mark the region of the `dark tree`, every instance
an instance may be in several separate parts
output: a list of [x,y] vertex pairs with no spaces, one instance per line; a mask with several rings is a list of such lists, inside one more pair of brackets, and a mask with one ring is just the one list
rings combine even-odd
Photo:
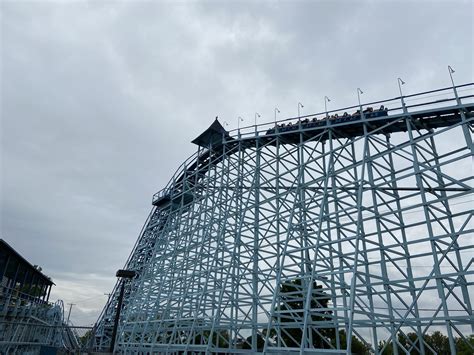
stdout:
[[466,337],[467,343],[461,338],[456,338],[456,350],[458,354],[459,355],[472,355],[474,352],[474,335],[471,335]]
[[[394,346],[398,347],[398,352],[403,353],[402,345],[411,355],[420,355],[420,344],[416,333],[412,332],[405,335],[400,333],[398,335],[398,344],[387,343],[387,341],[383,341],[379,342],[379,351],[387,344],[387,345],[382,353],[384,355],[392,355],[394,352]],[[426,354],[430,354],[447,355],[451,354],[448,337],[439,331],[435,331],[432,335],[427,334],[422,337],[425,344],[424,348]],[[474,354],[474,336],[472,335],[466,337],[467,342],[461,338],[455,338],[455,342],[456,352],[460,355],[470,355]]]
[[[280,294],[279,305],[275,310],[281,324],[280,337],[283,346],[290,347],[300,347],[300,343],[303,335],[300,325],[304,320],[304,310],[307,293],[303,288],[302,279],[298,278],[290,282],[285,283],[280,286]],[[311,326],[311,334],[312,344],[314,348],[320,348],[324,349],[337,348],[336,333],[336,328],[330,324],[333,318],[332,311],[328,310],[330,300],[330,296],[322,290],[322,286],[317,284],[314,280],[312,284],[310,309],[311,311],[309,322],[317,322],[321,325],[316,328]],[[351,348],[352,354],[370,354],[370,345],[363,342],[353,335]],[[344,330],[339,330],[339,349],[346,349],[346,334]],[[276,329],[272,329],[269,334],[273,341],[277,340],[277,334]]]
[[[277,320],[281,323],[280,339],[282,340],[282,345],[289,347],[299,347],[303,334],[300,325],[304,320],[304,312],[305,302],[307,294],[302,285],[303,280],[299,278],[289,282],[285,283],[280,286],[280,303],[275,312],[279,315]],[[332,312],[327,310],[330,298],[322,289],[323,288],[314,281],[312,285],[310,307],[312,310],[309,321],[322,323],[332,321]],[[331,339],[335,338],[335,331],[333,327],[326,327],[322,326],[311,330],[312,346],[319,348],[331,348]],[[274,338],[278,335],[274,328],[269,335]]]
[[[370,354],[370,345],[365,343],[360,340],[355,336],[352,336],[351,347],[351,353],[355,355],[361,355]],[[340,330],[339,333],[340,348],[345,350],[346,348],[347,350],[347,336],[345,330]],[[333,339],[332,340],[333,345],[336,349],[336,338],[335,338]]]
[[[257,351],[262,351],[264,347],[265,343],[265,341],[263,337],[259,334],[257,334]],[[242,347],[244,349],[251,349],[252,347],[252,342],[253,338],[254,337],[250,336],[248,337],[247,337]]]
[[81,345],[83,348],[88,346],[91,342],[93,339],[93,334],[92,330],[87,330],[83,335],[79,337],[79,341]]
[[439,331],[436,331],[430,335],[425,336],[426,341],[433,349],[438,355],[449,355],[450,353],[449,341],[448,337],[444,335]]
[[[418,349],[422,348],[418,339],[418,335],[413,332],[411,332],[406,334],[406,336],[400,333],[398,335],[398,341],[405,349],[410,350],[410,354],[413,355],[419,355],[420,353]],[[401,348],[400,351],[402,351]]]
[[[224,330],[220,330],[222,331],[214,331],[212,337],[212,344],[217,347],[221,348],[225,348],[229,346],[229,335],[228,331]],[[210,334],[211,333],[209,330],[205,330],[200,334],[195,337],[194,342],[196,344],[206,344],[209,342]]]

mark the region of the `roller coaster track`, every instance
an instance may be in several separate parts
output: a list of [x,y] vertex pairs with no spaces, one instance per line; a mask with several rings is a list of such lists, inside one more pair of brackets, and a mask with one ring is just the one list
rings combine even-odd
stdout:
[[[269,353],[329,351],[345,353],[354,336],[378,353],[377,343],[382,340],[406,350],[429,351],[422,334],[442,327],[449,337],[451,351],[455,351],[455,337],[463,338],[474,326],[469,290],[472,285],[472,263],[462,255],[473,251],[468,242],[472,213],[468,206],[454,207],[460,198],[472,197],[472,173],[462,171],[473,157],[472,128],[474,113],[474,84],[470,83],[248,127],[227,132],[215,121],[212,141],[203,145],[179,167],[166,186],[152,197],[153,207],[124,268],[137,271],[138,277],[127,283],[117,342],[118,351],[178,353],[183,352],[242,352],[247,349]],[[96,324],[96,348],[105,351],[110,344],[120,285],[118,281]],[[312,299],[322,292],[331,300],[323,311],[316,310]],[[330,343],[317,329],[332,329],[335,339]],[[294,306],[291,297],[301,300],[301,310],[283,311]],[[423,261],[431,266],[428,273],[419,273]],[[294,288],[292,296],[284,293],[285,286]],[[350,335],[345,342],[340,337],[340,330]],[[421,216],[414,221],[410,214],[419,212]],[[342,115],[357,110],[363,114]],[[420,236],[412,234],[414,230],[423,230]],[[408,338],[408,333],[416,334],[416,339]],[[382,104],[389,110],[376,110]],[[314,282],[322,287],[318,294]],[[439,296],[432,303],[433,292]],[[447,274],[440,270],[449,267]]]

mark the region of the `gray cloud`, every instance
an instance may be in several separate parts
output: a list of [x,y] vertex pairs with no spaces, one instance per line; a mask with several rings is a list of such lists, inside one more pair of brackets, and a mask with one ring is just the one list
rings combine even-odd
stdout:
[[239,114],[251,125],[255,110],[262,114],[262,120],[272,121],[275,104],[282,110],[281,117],[295,115],[298,101],[305,103],[305,113],[323,110],[323,95],[330,95],[333,107],[354,104],[356,100],[355,87],[364,87],[366,100],[397,96],[396,77],[401,76],[407,81],[406,92],[415,92],[449,85],[447,64],[456,68],[456,81],[467,82],[473,79],[473,54],[472,1],[386,1],[382,2],[364,1],[265,2],[257,4],[237,1],[232,3],[210,2],[171,3],[121,2],[60,4],[55,2],[1,2],[1,57],[1,235],[33,263],[40,264],[57,283],[54,296],[71,303],[93,297],[73,310],[73,321],[84,324],[93,322],[114,282],[114,272],[125,262],[150,208],[151,195],[162,187],[182,161],[196,149],[189,142],[211,123],[217,114],[234,128]]

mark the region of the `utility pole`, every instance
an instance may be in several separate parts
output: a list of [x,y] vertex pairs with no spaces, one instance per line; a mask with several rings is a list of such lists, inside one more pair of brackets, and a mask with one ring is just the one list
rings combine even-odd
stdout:
[[69,320],[70,318],[71,312],[73,305],[77,305],[76,304],[70,303],[67,304],[70,305],[68,314],[67,321],[66,323],[69,324]]

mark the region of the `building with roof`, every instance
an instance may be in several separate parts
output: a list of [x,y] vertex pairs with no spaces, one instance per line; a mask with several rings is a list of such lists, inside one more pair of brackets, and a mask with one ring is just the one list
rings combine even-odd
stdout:
[[16,354],[20,353],[37,354],[55,354],[59,348],[65,348],[64,333],[64,313],[62,300],[54,303],[49,302],[51,289],[54,284],[51,278],[41,272],[41,268],[29,262],[4,240],[0,238],[0,354]]
[[54,284],[50,277],[44,275],[39,267],[30,263],[16,251],[4,240],[0,238],[0,256],[1,294],[10,298],[14,295],[19,298],[40,303],[48,302],[51,289]]

